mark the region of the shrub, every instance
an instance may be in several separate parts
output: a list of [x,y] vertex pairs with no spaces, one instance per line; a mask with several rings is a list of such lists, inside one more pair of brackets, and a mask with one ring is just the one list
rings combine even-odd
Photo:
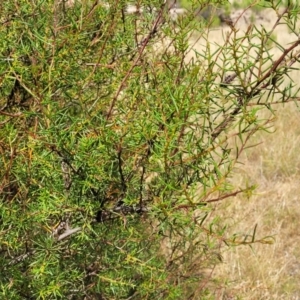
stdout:
[[275,23],[286,22],[296,40],[285,48],[273,41],[282,52],[281,56],[273,58],[268,47],[272,33],[252,26],[242,35],[233,24],[223,43],[214,51],[208,41],[203,52],[195,52],[192,60],[188,62],[190,35],[206,40],[208,31],[205,23],[194,19],[192,13],[171,21],[163,1],[139,1],[139,11],[133,14],[126,14],[126,1],[73,3],[23,0],[18,2],[6,1],[1,9],[1,99],[0,122],[1,176],[1,295],[6,299],[167,299],[209,297],[213,294],[214,282],[211,275],[215,265],[221,261],[221,247],[258,242],[272,242],[269,238],[257,239],[255,226],[252,236],[227,236],[225,223],[218,216],[214,203],[241,193],[251,196],[253,186],[237,187],[230,184],[230,176],[254,133],[268,128],[269,120],[259,119],[259,109],[272,109],[273,103],[298,101],[298,89],[293,82],[283,83],[300,58],[295,50],[300,42],[295,26],[298,16],[287,8]]

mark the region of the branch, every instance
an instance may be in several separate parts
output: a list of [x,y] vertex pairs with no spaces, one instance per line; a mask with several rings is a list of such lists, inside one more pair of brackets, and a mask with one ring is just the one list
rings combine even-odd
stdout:
[[75,227],[77,228],[69,229],[68,229],[62,234],[57,238],[57,241],[60,241],[68,237],[73,234],[82,230],[82,228],[80,227]]

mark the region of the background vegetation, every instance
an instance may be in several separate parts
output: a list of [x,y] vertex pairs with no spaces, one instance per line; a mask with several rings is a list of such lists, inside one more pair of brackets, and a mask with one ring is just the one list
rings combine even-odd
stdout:
[[[192,13],[173,21],[162,1],[140,1],[143,13],[127,14],[125,1],[80,3],[36,1],[4,2],[1,8],[1,108],[0,112],[1,188],[1,254],[0,258],[1,296],[7,299],[158,299],[209,299],[225,295],[222,273],[218,268],[226,249],[262,242],[265,247],[274,240],[257,233],[257,222],[253,221],[250,231],[232,232],[232,225],[219,206],[238,197],[250,199],[257,185],[239,175],[240,181],[234,180],[248,147],[257,143],[257,132],[270,130],[275,113],[274,104],[298,101],[298,88],[289,75],[299,62],[297,20],[298,7],[290,6],[280,11],[277,2],[267,2],[277,14],[271,28],[259,28],[250,24],[243,30],[238,27],[238,20],[227,27],[222,41],[212,42],[207,21],[195,19]],[[290,34],[289,45],[281,45],[274,34],[280,23],[284,23]],[[208,3],[202,3],[204,10]]]

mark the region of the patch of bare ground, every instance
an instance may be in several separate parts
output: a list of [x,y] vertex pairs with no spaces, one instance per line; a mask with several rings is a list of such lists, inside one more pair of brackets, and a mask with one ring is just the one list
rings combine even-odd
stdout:
[[[256,244],[251,247],[245,246],[225,249],[223,255],[224,263],[218,266],[215,274],[216,278],[221,278],[219,293],[216,295],[217,299],[300,299],[300,235],[299,231],[300,213],[300,158],[299,154],[300,144],[300,118],[299,110],[293,103],[286,105],[277,105],[275,109],[276,117],[271,128],[272,133],[262,132],[257,133],[251,143],[260,145],[247,149],[236,168],[232,181],[233,185],[237,187],[245,187],[246,183],[258,185],[255,195],[248,199],[240,195],[218,204],[217,208],[228,226],[230,233],[247,233],[251,235],[256,224],[257,226],[256,235],[258,239],[267,236],[274,236],[274,244]],[[194,59],[194,50],[199,52],[203,51],[209,42],[212,52],[224,41],[231,29],[228,25],[210,31],[206,38],[200,37],[191,41],[192,49],[189,54],[188,60]],[[268,30],[272,28],[277,18],[277,14],[270,10],[265,10],[255,17],[255,25],[258,29],[262,26]],[[273,32],[278,44],[285,47],[297,38],[291,34],[286,26],[280,25]],[[249,26],[250,18],[246,19],[242,17],[235,23],[239,34],[243,35]],[[270,50],[275,59],[283,53],[275,46]],[[300,71],[292,71],[291,78],[297,83],[300,75]],[[269,112],[265,112],[265,117],[269,116]]]
[[[283,12],[284,8],[280,8],[277,15],[272,9],[266,9],[258,13],[247,10],[239,10],[231,12],[230,18],[237,32],[236,35],[237,38],[245,35],[250,26],[259,30],[263,28],[267,31],[270,31],[273,27],[277,19],[279,14]],[[202,52],[206,50],[209,43],[211,53],[217,50],[220,46],[224,44],[228,36],[232,31],[229,25],[224,24],[222,27],[212,28],[204,35],[198,36],[194,34],[190,42],[191,45],[190,50],[186,58],[187,63],[195,57],[195,52]],[[279,45],[286,46],[296,39],[295,35],[291,34],[288,28],[285,24],[281,24],[276,26],[276,27],[272,33],[273,37]],[[273,49],[270,50],[272,55],[279,55],[283,53],[274,45]],[[258,43],[259,39],[256,40]]]

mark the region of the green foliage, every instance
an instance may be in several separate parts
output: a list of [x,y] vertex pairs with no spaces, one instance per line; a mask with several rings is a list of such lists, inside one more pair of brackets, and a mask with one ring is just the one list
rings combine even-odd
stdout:
[[[256,106],[271,106],[274,94],[279,94],[280,101],[291,101],[297,99],[293,84],[283,88],[278,86],[299,57],[289,51],[282,50],[284,55],[271,66],[267,64],[273,58],[265,51],[270,36],[252,27],[243,39],[238,37],[234,27],[223,46],[213,53],[208,42],[204,52],[196,52],[194,61],[187,63],[190,35],[195,31],[205,39],[207,30],[205,23],[188,16],[173,22],[161,1],[140,1],[142,7],[157,8],[151,12],[127,14],[125,1],[115,1],[108,7],[101,2],[94,4],[87,1],[70,6],[67,2],[18,0],[2,3],[0,37],[1,69],[0,112],[1,185],[0,220],[1,250],[0,263],[1,283],[0,296],[6,299],[152,299],[168,299],[209,297],[212,291],[206,283],[213,280],[204,272],[221,262],[221,245],[251,244],[258,241],[254,233],[252,237],[226,237],[226,226],[215,212],[213,203],[240,193],[250,194],[252,187],[235,187],[230,184],[230,176],[250,138],[258,130],[264,129],[268,122],[259,119]],[[296,19],[286,19],[292,33],[297,34],[293,26]],[[249,54],[249,47],[253,49],[257,55]]]

